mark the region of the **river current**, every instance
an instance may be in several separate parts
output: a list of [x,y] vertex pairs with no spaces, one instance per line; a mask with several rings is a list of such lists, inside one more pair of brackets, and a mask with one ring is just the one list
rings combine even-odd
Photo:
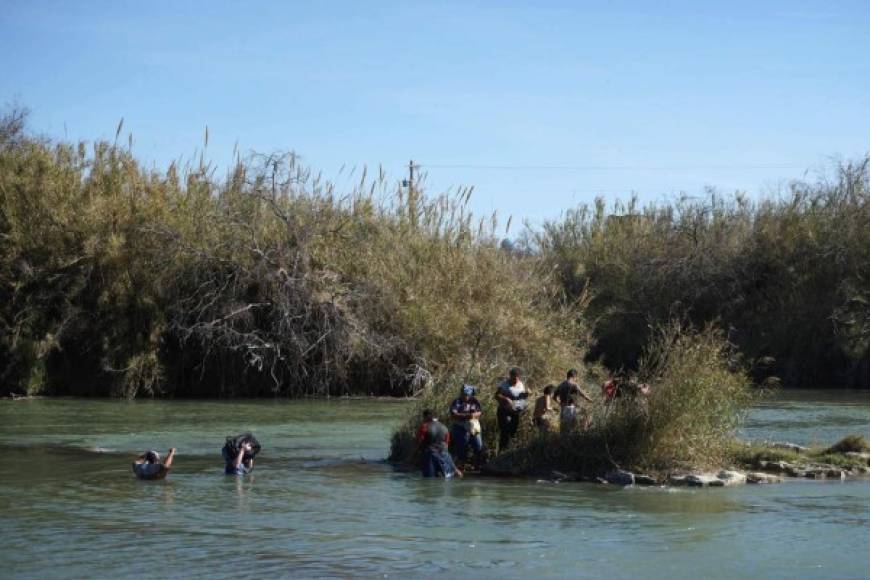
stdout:
[[[0,448],[4,456],[0,473],[0,577],[29,578],[78,577],[470,577],[493,578],[562,577],[658,578],[692,574],[710,578],[870,578],[870,480],[790,482],[778,485],[712,489],[641,488],[478,478],[452,481],[422,480],[417,474],[397,471],[384,462],[391,431],[410,403],[384,400],[203,402],[199,401],[123,401],[38,399],[0,402]],[[849,433],[870,434],[870,393],[786,392],[754,409],[742,429],[743,438],[829,444]],[[264,445],[253,474],[245,477],[223,477],[220,451],[225,435],[252,430]],[[179,448],[175,466],[166,481],[144,482],[134,479],[130,466],[134,455],[150,447],[164,453],[170,445]]]

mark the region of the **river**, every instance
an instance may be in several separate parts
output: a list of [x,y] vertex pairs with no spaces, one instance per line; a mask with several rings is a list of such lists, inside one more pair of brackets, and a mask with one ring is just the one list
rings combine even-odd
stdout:
[[[778,578],[868,578],[867,549],[870,544],[870,480],[792,482],[780,485],[711,489],[638,488],[475,478],[447,482],[396,471],[384,462],[390,431],[409,403],[385,400],[200,402],[38,399],[0,402],[0,448],[5,456],[0,474],[0,576],[20,578],[169,576],[200,577],[481,577],[485,578],[568,577],[656,578],[692,574],[708,578],[755,577]],[[849,433],[870,434],[870,393],[786,392],[754,409],[742,429],[744,438],[829,443]],[[251,429],[265,446],[252,476],[223,477],[220,450],[224,436]],[[172,444],[179,449],[174,469],[164,482],[140,482],[130,472],[131,456],[151,446],[163,452]]]

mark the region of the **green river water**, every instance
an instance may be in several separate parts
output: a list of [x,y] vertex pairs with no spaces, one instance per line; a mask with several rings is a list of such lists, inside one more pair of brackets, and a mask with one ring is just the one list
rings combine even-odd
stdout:
[[[390,431],[409,403],[379,400],[317,401],[170,402],[36,399],[0,402],[0,445],[4,458],[0,474],[0,577],[27,578],[78,577],[435,577],[661,577],[870,578],[870,480],[789,483],[721,489],[637,488],[475,478],[454,481],[422,480],[417,474],[398,472],[385,463]],[[744,438],[827,444],[848,433],[870,434],[870,393],[801,392],[787,392],[755,409],[741,432]],[[265,446],[252,476],[223,477],[220,451],[225,435],[251,429]],[[134,478],[129,466],[134,454],[152,446],[163,453],[171,445],[179,449],[175,467],[165,482],[141,482]]]

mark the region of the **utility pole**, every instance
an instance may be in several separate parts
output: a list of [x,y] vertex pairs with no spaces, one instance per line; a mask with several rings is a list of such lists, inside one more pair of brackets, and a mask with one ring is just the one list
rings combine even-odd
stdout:
[[411,159],[408,166],[409,174],[409,178],[407,182],[408,192],[408,210],[410,222],[413,228],[417,227],[418,212],[417,203],[417,198],[415,186],[415,170],[417,167]]

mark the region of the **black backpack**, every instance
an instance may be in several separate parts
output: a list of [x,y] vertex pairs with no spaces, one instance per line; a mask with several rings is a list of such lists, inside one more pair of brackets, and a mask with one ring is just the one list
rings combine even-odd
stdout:
[[227,462],[234,459],[243,445],[246,443],[251,443],[251,451],[244,454],[243,461],[248,461],[254,459],[257,454],[261,451],[261,445],[252,433],[244,433],[239,435],[227,437],[226,442],[222,450],[222,455]]

